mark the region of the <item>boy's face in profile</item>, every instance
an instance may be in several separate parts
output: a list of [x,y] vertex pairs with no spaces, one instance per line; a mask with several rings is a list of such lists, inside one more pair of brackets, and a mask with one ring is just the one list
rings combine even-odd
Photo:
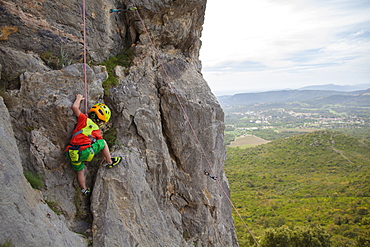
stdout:
[[98,121],[97,124],[100,128],[101,127],[105,125],[105,122],[103,121]]
[[104,126],[106,123],[102,120],[97,117],[95,113],[90,113],[88,116],[89,118],[93,120],[94,124],[95,123],[100,127]]
[[93,122],[95,123],[100,127],[104,126],[105,124],[106,123],[98,118],[92,118]]

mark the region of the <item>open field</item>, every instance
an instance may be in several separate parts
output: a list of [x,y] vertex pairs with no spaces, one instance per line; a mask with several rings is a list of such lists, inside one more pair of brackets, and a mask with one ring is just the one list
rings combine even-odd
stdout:
[[266,140],[253,135],[247,135],[245,136],[239,137],[234,140],[236,141],[231,142],[230,147],[250,147],[263,144],[270,142]]
[[318,131],[321,129],[313,128],[306,129],[302,128],[286,128],[284,129],[279,129],[275,131],[278,132],[289,132],[306,133],[311,133],[317,131]]

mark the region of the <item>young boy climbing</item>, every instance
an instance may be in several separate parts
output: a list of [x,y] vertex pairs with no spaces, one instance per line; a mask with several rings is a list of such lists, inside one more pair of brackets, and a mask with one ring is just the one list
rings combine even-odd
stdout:
[[80,104],[84,99],[81,94],[77,94],[75,101],[72,106],[72,110],[78,119],[77,124],[72,134],[72,137],[66,149],[66,154],[70,161],[73,168],[77,173],[77,178],[81,188],[82,193],[86,195],[90,194],[90,188],[86,188],[86,184],[84,170],[84,164],[83,162],[92,160],[95,154],[102,150],[103,157],[107,163],[104,165],[108,168],[111,168],[121,162],[122,158],[120,157],[111,157],[107,143],[103,138],[100,129],[101,126],[108,122],[111,116],[111,110],[104,104],[101,103],[95,104],[89,111],[88,117],[80,111]]

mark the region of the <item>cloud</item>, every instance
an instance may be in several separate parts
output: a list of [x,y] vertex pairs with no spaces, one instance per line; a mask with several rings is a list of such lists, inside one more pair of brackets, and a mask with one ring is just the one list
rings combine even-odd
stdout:
[[[341,70],[347,71],[346,77],[356,77],[356,83],[368,83],[367,78],[369,79],[370,41],[370,4],[366,1],[323,1],[305,0],[290,1],[282,0],[261,0],[252,2],[237,0],[229,0],[227,7],[219,0],[208,1],[202,38],[201,58],[205,77],[212,89],[223,78],[228,80],[228,88],[232,83],[235,88],[255,87],[252,81],[258,82],[261,88],[265,84],[267,89],[272,85],[277,85],[276,81],[281,81],[281,86],[295,84],[312,82],[333,83],[325,80],[335,80],[335,69]],[[358,75],[350,75],[361,71]],[[345,75],[340,70],[338,74]],[[326,70],[329,74],[322,73]]]

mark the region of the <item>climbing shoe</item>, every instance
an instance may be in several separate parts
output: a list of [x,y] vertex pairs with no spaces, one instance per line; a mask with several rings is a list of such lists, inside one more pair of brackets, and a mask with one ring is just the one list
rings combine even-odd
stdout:
[[90,195],[91,191],[90,188],[86,188],[88,189],[82,189],[81,192],[85,195]]
[[104,165],[108,168],[111,168],[115,166],[121,162],[122,161],[122,157],[113,157],[111,158],[113,162],[111,163],[113,164],[109,164],[107,163]]

